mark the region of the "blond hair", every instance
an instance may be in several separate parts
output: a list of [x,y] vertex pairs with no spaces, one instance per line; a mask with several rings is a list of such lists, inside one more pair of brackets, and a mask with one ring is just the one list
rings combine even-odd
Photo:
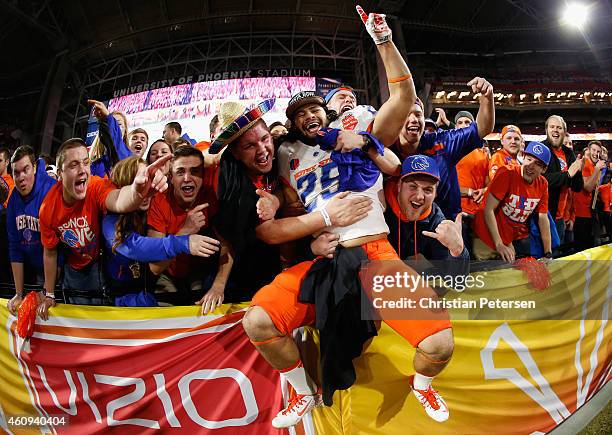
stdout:
[[[100,135],[98,134],[93,141],[89,151],[90,160],[94,161],[99,159],[104,156],[107,144],[103,144],[100,139]],[[115,111],[111,112],[109,116],[114,116],[116,115],[122,118],[124,126],[124,131],[122,135],[122,139],[124,143],[127,147],[128,141],[128,130],[127,117],[121,112]]]
[[[119,215],[115,228],[115,238],[112,245],[112,251],[116,254],[117,247],[123,243],[128,235],[133,232],[144,234],[145,225],[144,218],[144,213],[137,211],[132,212]],[[132,156],[122,160],[114,166],[111,176],[111,181],[118,189],[131,184],[138,172],[140,163],[146,164],[140,157]]]

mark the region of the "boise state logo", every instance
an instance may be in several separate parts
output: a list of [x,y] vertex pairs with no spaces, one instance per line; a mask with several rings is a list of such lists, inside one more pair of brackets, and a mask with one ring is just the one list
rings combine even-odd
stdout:
[[68,229],[63,232],[62,233],[61,238],[63,242],[67,245],[72,248],[75,248],[79,246],[79,239],[75,231],[71,229]]
[[428,169],[430,165],[426,158],[422,156],[416,156],[411,163],[411,167],[413,171],[422,171]]
[[543,154],[544,151],[543,150],[541,145],[537,144],[534,146],[533,147],[533,152],[539,156]]
[[30,242],[31,241],[33,236],[32,237],[32,232],[28,229],[26,228],[23,233],[23,237],[26,242]]

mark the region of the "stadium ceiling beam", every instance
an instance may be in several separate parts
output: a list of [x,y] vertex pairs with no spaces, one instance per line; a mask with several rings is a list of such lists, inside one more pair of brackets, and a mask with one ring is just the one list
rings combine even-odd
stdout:
[[121,16],[126,28],[130,33],[134,31],[134,29],[130,19],[129,15],[125,9],[124,5],[122,0],[116,0]]
[[[251,13],[247,12],[242,12],[228,13],[220,15],[192,18],[184,20],[178,20],[141,29],[137,29],[132,32],[103,41],[92,44],[77,51],[73,54],[73,58],[78,58],[91,51],[108,46],[109,43],[113,43],[139,35],[165,28],[169,28],[173,26],[190,24],[203,21],[225,20],[229,18],[233,19],[267,17],[287,17],[292,16],[296,18],[307,18],[347,21],[354,22],[356,18],[352,15],[348,16],[333,14],[318,14],[310,12],[297,12],[263,10],[255,10]],[[160,0],[161,4],[165,4],[165,0]]]
[[481,0],[481,1],[477,7],[475,8],[473,13],[469,20],[468,25],[469,27],[473,27],[475,23],[474,23],[476,18],[481,11],[489,0]]
[[545,21],[545,17],[543,15],[540,10],[533,6],[533,4],[538,2],[529,1],[517,0],[504,0],[508,3],[517,8],[528,15],[534,19],[537,23]]
[[[332,44],[332,37],[322,37],[310,35],[265,35],[243,35],[234,37],[222,36],[217,37],[215,43],[211,44],[209,39],[202,39],[166,45],[139,52],[138,55],[128,55],[85,68],[84,73],[83,88],[88,88],[128,77],[130,78],[174,67],[182,66],[206,73],[218,71],[208,71],[203,65],[213,61],[216,65],[220,61],[232,62],[232,69],[245,69],[235,67],[244,65],[236,63],[248,59],[269,59],[266,63],[268,68],[274,68],[276,63],[293,67],[295,59],[313,59],[313,68],[317,69],[317,62],[332,62],[335,66],[337,61],[359,61],[363,59],[361,39],[336,38],[336,44]],[[191,53],[180,58],[176,56],[168,57],[167,53],[176,53],[179,47],[183,49],[183,53]],[[245,42],[249,39],[253,42],[251,50],[245,50]],[[145,66],[147,58],[150,62]]]
[[[25,10],[19,7],[17,1],[0,0],[0,7],[5,9],[17,18],[31,27],[42,32],[50,42],[52,42],[55,48],[59,51],[67,45],[67,39],[62,31],[54,12],[51,7],[51,0],[46,0],[39,6],[28,3],[32,10]],[[44,13],[48,14],[45,21],[47,24],[41,23],[41,17]]]

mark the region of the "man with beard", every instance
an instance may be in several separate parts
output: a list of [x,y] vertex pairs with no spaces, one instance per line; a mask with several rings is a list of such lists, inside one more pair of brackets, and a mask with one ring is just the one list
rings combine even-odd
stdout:
[[103,289],[104,284],[98,261],[101,234],[100,225],[101,215],[107,211],[118,213],[130,212],[138,208],[142,201],[155,192],[164,192],[167,188],[167,179],[158,168],[168,159],[161,159],[149,166],[139,170],[132,184],[118,189],[109,181],[90,174],[90,161],[85,143],[82,139],[74,138],[63,143],[58,151],[57,162],[59,182],[50,189],[41,206],[39,220],[43,252],[44,274],[44,289],[47,296],[39,308],[39,313],[46,321],[48,308],[54,304],[54,291],[57,274],[57,265],[58,245],[63,244],[68,250],[64,273],[63,288],[70,302],[78,304],[104,305]]
[[538,214],[538,225],[541,234],[545,256],[552,257],[550,228],[547,214],[548,208],[548,192],[546,179],[542,175],[551,159],[551,154],[548,148],[539,142],[530,142],[524,151],[524,160],[522,165],[504,166],[499,169],[495,178],[488,187],[488,192],[483,210],[479,211],[474,220],[474,229],[475,237],[473,247],[475,257],[479,260],[487,260],[501,257],[505,261],[512,263],[518,254],[529,256],[529,232],[526,221],[535,210]]
[[572,149],[564,144],[565,137],[567,133],[567,127],[563,117],[556,115],[552,115],[545,121],[546,138],[543,142],[550,150],[553,156],[544,175],[548,182],[549,196],[549,210],[554,219],[561,243],[564,243],[565,225],[564,215],[570,192],[581,192],[584,185],[582,171],[585,166],[584,156],[576,157]]
[[[428,155],[434,159],[440,172],[440,181],[435,202],[439,205],[444,215],[449,219],[454,220],[456,216],[461,210],[461,194],[457,176],[456,167],[459,161],[473,150],[482,146],[482,139],[493,130],[495,119],[495,111],[493,97],[493,87],[486,79],[476,77],[466,84],[471,88],[472,92],[481,93],[476,121],[466,128],[430,133],[424,133],[425,121],[422,102],[418,100],[414,103],[404,102],[410,111],[393,149],[403,162],[409,155],[420,154]],[[385,194],[387,198],[397,194],[397,180],[388,180],[385,184]],[[387,222],[392,226],[397,225],[397,216],[391,213],[386,213]]]
[[[350,280],[343,281],[339,288],[330,288],[329,282],[336,282],[334,272],[357,280],[362,261],[388,260],[395,264],[399,258],[385,237],[389,230],[383,218],[384,205],[381,201],[382,177],[380,170],[372,168],[373,162],[386,171],[397,173],[399,161],[395,155],[387,150],[372,136],[365,133],[356,136],[353,132],[323,129],[328,123],[324,100],[313,92],[301,92],[291,99],[285,115],[292,122],[287,141],[279,147],[279,175],[283,184],[284,204],[290,204],[299,199],[310,214],[319,214],[326,223],[327,231],[337,233],[339,245],[331,260],[300,263],[284,271],[254,296],[252,305],[242,321],[245,331],[260,353],[292,386],[296,393],[287,407],[273,419],[272,424],[278,428],[293,426],[309,411],[321,402],[321,393],[307,376],[291,334],[298,327],[315,323],[321,331],[322,344],[323,396],[326,404],[330,404],[333,390],[350,388],[355,375],[351,360],[360,354],[364,341],[376,334],[368,330],[369,322],[350,317],[351,309],[344,309],[349,294],[361,287]],[[415,376],[409,380],[414,393],[430,417],[438,421],[445,421],[449,416],[446,404],[431,384],[432,380],[447,364],[452,354],[453,342],[450,322],[443,312],[440,318],[425,321],[385,320],[387,324],[418,349],[414,360]],[[340,227],[330,219],[328,207],[335,198],[351,191],[350,196],[368,196],[374,205],[363,219],[351,225]],[[283,231],[272,218],[260,226],[257,231],[263,240],[280,241]],[[336,147],[330,150],[320,142],[337,133]],[[329,291],[344,293],[333,305],[323,293]],[[424,295],[434,295],[430,288],[422,288]],[[413,271],[399,261],[401,270]],[[332,354],[334,363],[325,364]]]
[[[281,271],[280,256],[276,245],[282,241],[296,240],[325,229],[325,222],[318,212],[307,216],[283,218],[275,221],[282,239],[266,240],[275,244],[266,243],[258,238],[259,227],[270,217],[261,213],[265,202],[273,202],[276,208],[278,201],[273,194],[278,190],[277,173],[274,163],[275,151],[271,134],[262,117],[272,108],[275,101],[269,98],[250,110],[239,102],[227,102],[222,105],[219,113],[220,131],[210,148],[210,153],[214,155],[227,147],[219,162],[208,168],[206,177],[210,185],[215,186],[215,192],[219,205],[219,212],[213,217],[212,225],[229,249],[227,259],[231,274],[226,286],[224,301],[242,302],[251,300],[254,292],[268,283]],[[370,201],[363,198],[344,198],[336,197],[328,206],[330,220],[341,226],[351,224],[364,217]],[[208,300],[201,301],[204,309]]]

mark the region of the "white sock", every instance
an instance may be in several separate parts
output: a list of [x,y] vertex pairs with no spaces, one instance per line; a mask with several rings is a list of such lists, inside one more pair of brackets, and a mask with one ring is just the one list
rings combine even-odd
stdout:
[[425,390],[431,385],[433,378],[434,377],[428,377],[421,374],[415,372],[415,374],[413,380],[413,387],[416,389],[421,390]]
[[280,371],[281,376],[282,376],[289,382],[296,392],[297,394],[306,395],[311,395],[315,393],[315,392],[311,386],[312,384],[300,360],[298,365],[286,371]]

